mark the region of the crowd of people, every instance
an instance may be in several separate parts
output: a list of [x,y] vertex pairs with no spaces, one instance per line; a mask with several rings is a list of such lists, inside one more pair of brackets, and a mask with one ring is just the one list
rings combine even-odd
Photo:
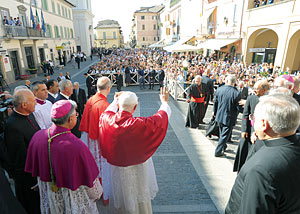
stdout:
[[[109,204],[111,213],[152,213],[151,202],[158,190],[152,157],[166,135],[171,110],[168,104],[169,94],[167,88],[175,84],[180,84],[189,106],[185,126],[191,128],[198,128],[207,123],[204,121],[209,102],[213,103],[213,113],[212,118],[218,126],[219,140],[214,155],[219,158],[224,155],[239,113],[243,114],[241,137],[233,169],[238,173],[225,213],[292,213],[300,210],[299,180],[300,174],[298,162],[300,158],[300,141],[296,134],[300,124],[299,72],[281,71],[279,67],[268,63],[247,65],[239,61],[217,60],[214,56],[206,57],[195,54],[170,54],[163,51],[145,50],[125,50],[117,49],[100,57],[98,63],[90,67],[89,71],[85,73],[88,97],[77,81],[72,83],[70,73],[60,73],[56,80],[49,77],[44,81],[30,82],[16,88],[13,95],[13,109],[6,123],[4,134],[4,142],[0,146],[1,153],[0,164],[14,181],[18,202],[14,199],[6,181],[1,183],[6,195],[11,195],[0,202],[5,214],[9,209],[19,213],[99,213],[95,202],[102,197],[104,205]],[[150,90],[153,90],[155,82],[159,83],[161,106],[152,117],[132,117],[138,105],[138,99],[135,93],[121,90],[124,81],[129,87],[133,76],[137,76],[140,89],[145,90],[145,77],[147,76]],[[118,91],[115,95],[112,104],[106,101],[115,79]],[[6,179],[0,167],[0,179]]]

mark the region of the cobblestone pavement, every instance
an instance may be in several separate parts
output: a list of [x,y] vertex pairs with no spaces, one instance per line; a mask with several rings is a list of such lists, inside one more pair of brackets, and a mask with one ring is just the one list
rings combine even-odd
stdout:
[[[200,143],[198,139],[202,139],[208,142],[201,133],[205,133],[204,129],[202,130],[192,130],[185,128],[183,124],[179,126],[174,123],[169,125],[167,134],[162,144],[154,155],[153,158],[159,189],[158,194],[152,202],[153,212],[157,214],[162,213],[166,214],[171,213],[182,213],[187,214],[191,213],[206,214],[212,214],[223,213],[224,203],[228,200],[229,194],[227,190],[223,200],[220,195],[225,193],[218,193],[216,185],[210,183],[212,177],[204,173],[211,173],[211,170],[203,171],[200,177],[199,168],[194,160],[192,162],[191,154],[193,151],[188,150],[184,143],[188,140],[192,144]],[[122,87],[122,89],[136,92],[139,99],[139,106],[137,116],[149,116],[155,113],[159,108],[160,104],[159,97],[158,86],[155,86],[155,90],[140,90],[138,86]],[[72,81],[79,81],[80,87],[86,90],[83,73],[87,71],[89,65],[96,63],[96,60],[92,61],[89,60],[81,65],[82,69],[73,69],[71,65],[67,65],[64,69],[60,70],[65,75],[65,71],[69,71],[72,77]],[[184,102],[176,102],[170,96],[170,104],[172,104],[172,111],[173,113],[171,117],[173,121],[177,118],[186,116],[188,104]],[[237,146],[239,122],[239,120],[233,135],[233,143],[229,144],[228,151],[223,159],[228,159],[232,164]],[[188,133],[192,132],[199,137],[196,138],[186,139],[182,137],[178,130]],[[98,205],[100,213],[109,213],[109,208],[102,205],[102,202],[98,202]],[[210,105],[206,115],[205,122],[210,120],[212,106]],[[107,100],[111,102],[116,89],[114,86]],[[205,162],[201,163],[201,167],[210,167],[216,163]],[[20,81],[9,86],[13,89],[19,85],[24,84],[24,81]],[[232,181],[232,177],[229,183],[220,184],[227,186],[227,189],[231,189]],[[215,147],[217,143],[217,138],[213,137],[210,141]],[[45,79],[42,75],[30,80],[32,81]],[[212,159],[223,166],[220,159]],[[213,150],[210,150],[207,156],[213,156]],[[55,72],[54,78],[58,77],[58,71]],[[227,167],[228,174],[233,173]],[[215,188],[209,189],[208,186],[214,186]],[[229,168],[233,165],[229,163]],[[219,192],[223,192],[222,188]]]

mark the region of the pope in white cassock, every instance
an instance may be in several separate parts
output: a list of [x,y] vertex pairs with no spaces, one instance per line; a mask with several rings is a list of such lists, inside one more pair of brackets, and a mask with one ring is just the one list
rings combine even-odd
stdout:
[[167,132],[168,122],[171,112],[168,102],[169,95],[166,89],[161,91],[160,98],[162,103],[157,113],[149,117],[135,117],[131,116],[136,109],[138,103],[138,99],[135,93],[131,92],[122,92],[116,95],[113,102],[101,116],[99,124],[100,128],[100,146],[103,156],[111,166],[110,174],[111,182],[111,192],[109,197],[110,203],[110,213],[131,214],[145,214],[152,213],[151,201],[156,195],[158,189],[155,172],[152,159],[152,156],[162,142]]

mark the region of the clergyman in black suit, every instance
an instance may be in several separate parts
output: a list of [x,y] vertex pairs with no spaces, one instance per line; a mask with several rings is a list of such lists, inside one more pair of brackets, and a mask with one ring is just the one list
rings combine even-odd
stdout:
[[225,85],[217,89],[215,96],[213,111],[217,121],[219,125],[219,131],[220,135],[218,144],[215,151],[215,156],[218,157],[222,156],[227,147],[226,144],[232,132],[233,126],[235,125],[238,114],[240,109],[239,104],[240,99],[241,95],[238,90],[234,86],[237,78],[233,75],[228,75],[225,80]]
[[74,86],[73,93],[70,97],[70,99],[75,101],[77,104],[77,110],[79,114],[80,119],[82,115],[84,110],[85,105],[87,100],[85,90],[80,88],[79,89],[79,84],[78,82],[74,82]]
[[[73,86],[71,81],[69,80],[64,79],[59,82],[59,87],[60,91],[58,95],[55,100],[55,102],[56,102],[60,100],[69,100],[71,95],[73,94]],[[80,138],[81,136],[81,132],[79,130],[80,119],[78,118],[75,126],[71,131],[76,137]]]
[[207,100],[209,100],[205,103],[204,107],[204,111],[203,115],[201,119],[202,122],[204,118],[209,104],[210,99],[211,100],[213,100],[214,90],[214,85],[212,79],[209,77],[210,71],[209,67],[202,75],[202,83],[206,85],[208,89]]
[[49,100],[53,105],[54,103],[59,91],[59,86],[57,81],[52,79],[51,79],[45,83],[47,87],[48,92],[48,96],[47,100]]

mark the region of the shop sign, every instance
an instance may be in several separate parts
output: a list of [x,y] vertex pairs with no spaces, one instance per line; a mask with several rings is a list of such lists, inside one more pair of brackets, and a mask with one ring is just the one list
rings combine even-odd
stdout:
[[249,48],[249,52],[265,52],[265,48]]

